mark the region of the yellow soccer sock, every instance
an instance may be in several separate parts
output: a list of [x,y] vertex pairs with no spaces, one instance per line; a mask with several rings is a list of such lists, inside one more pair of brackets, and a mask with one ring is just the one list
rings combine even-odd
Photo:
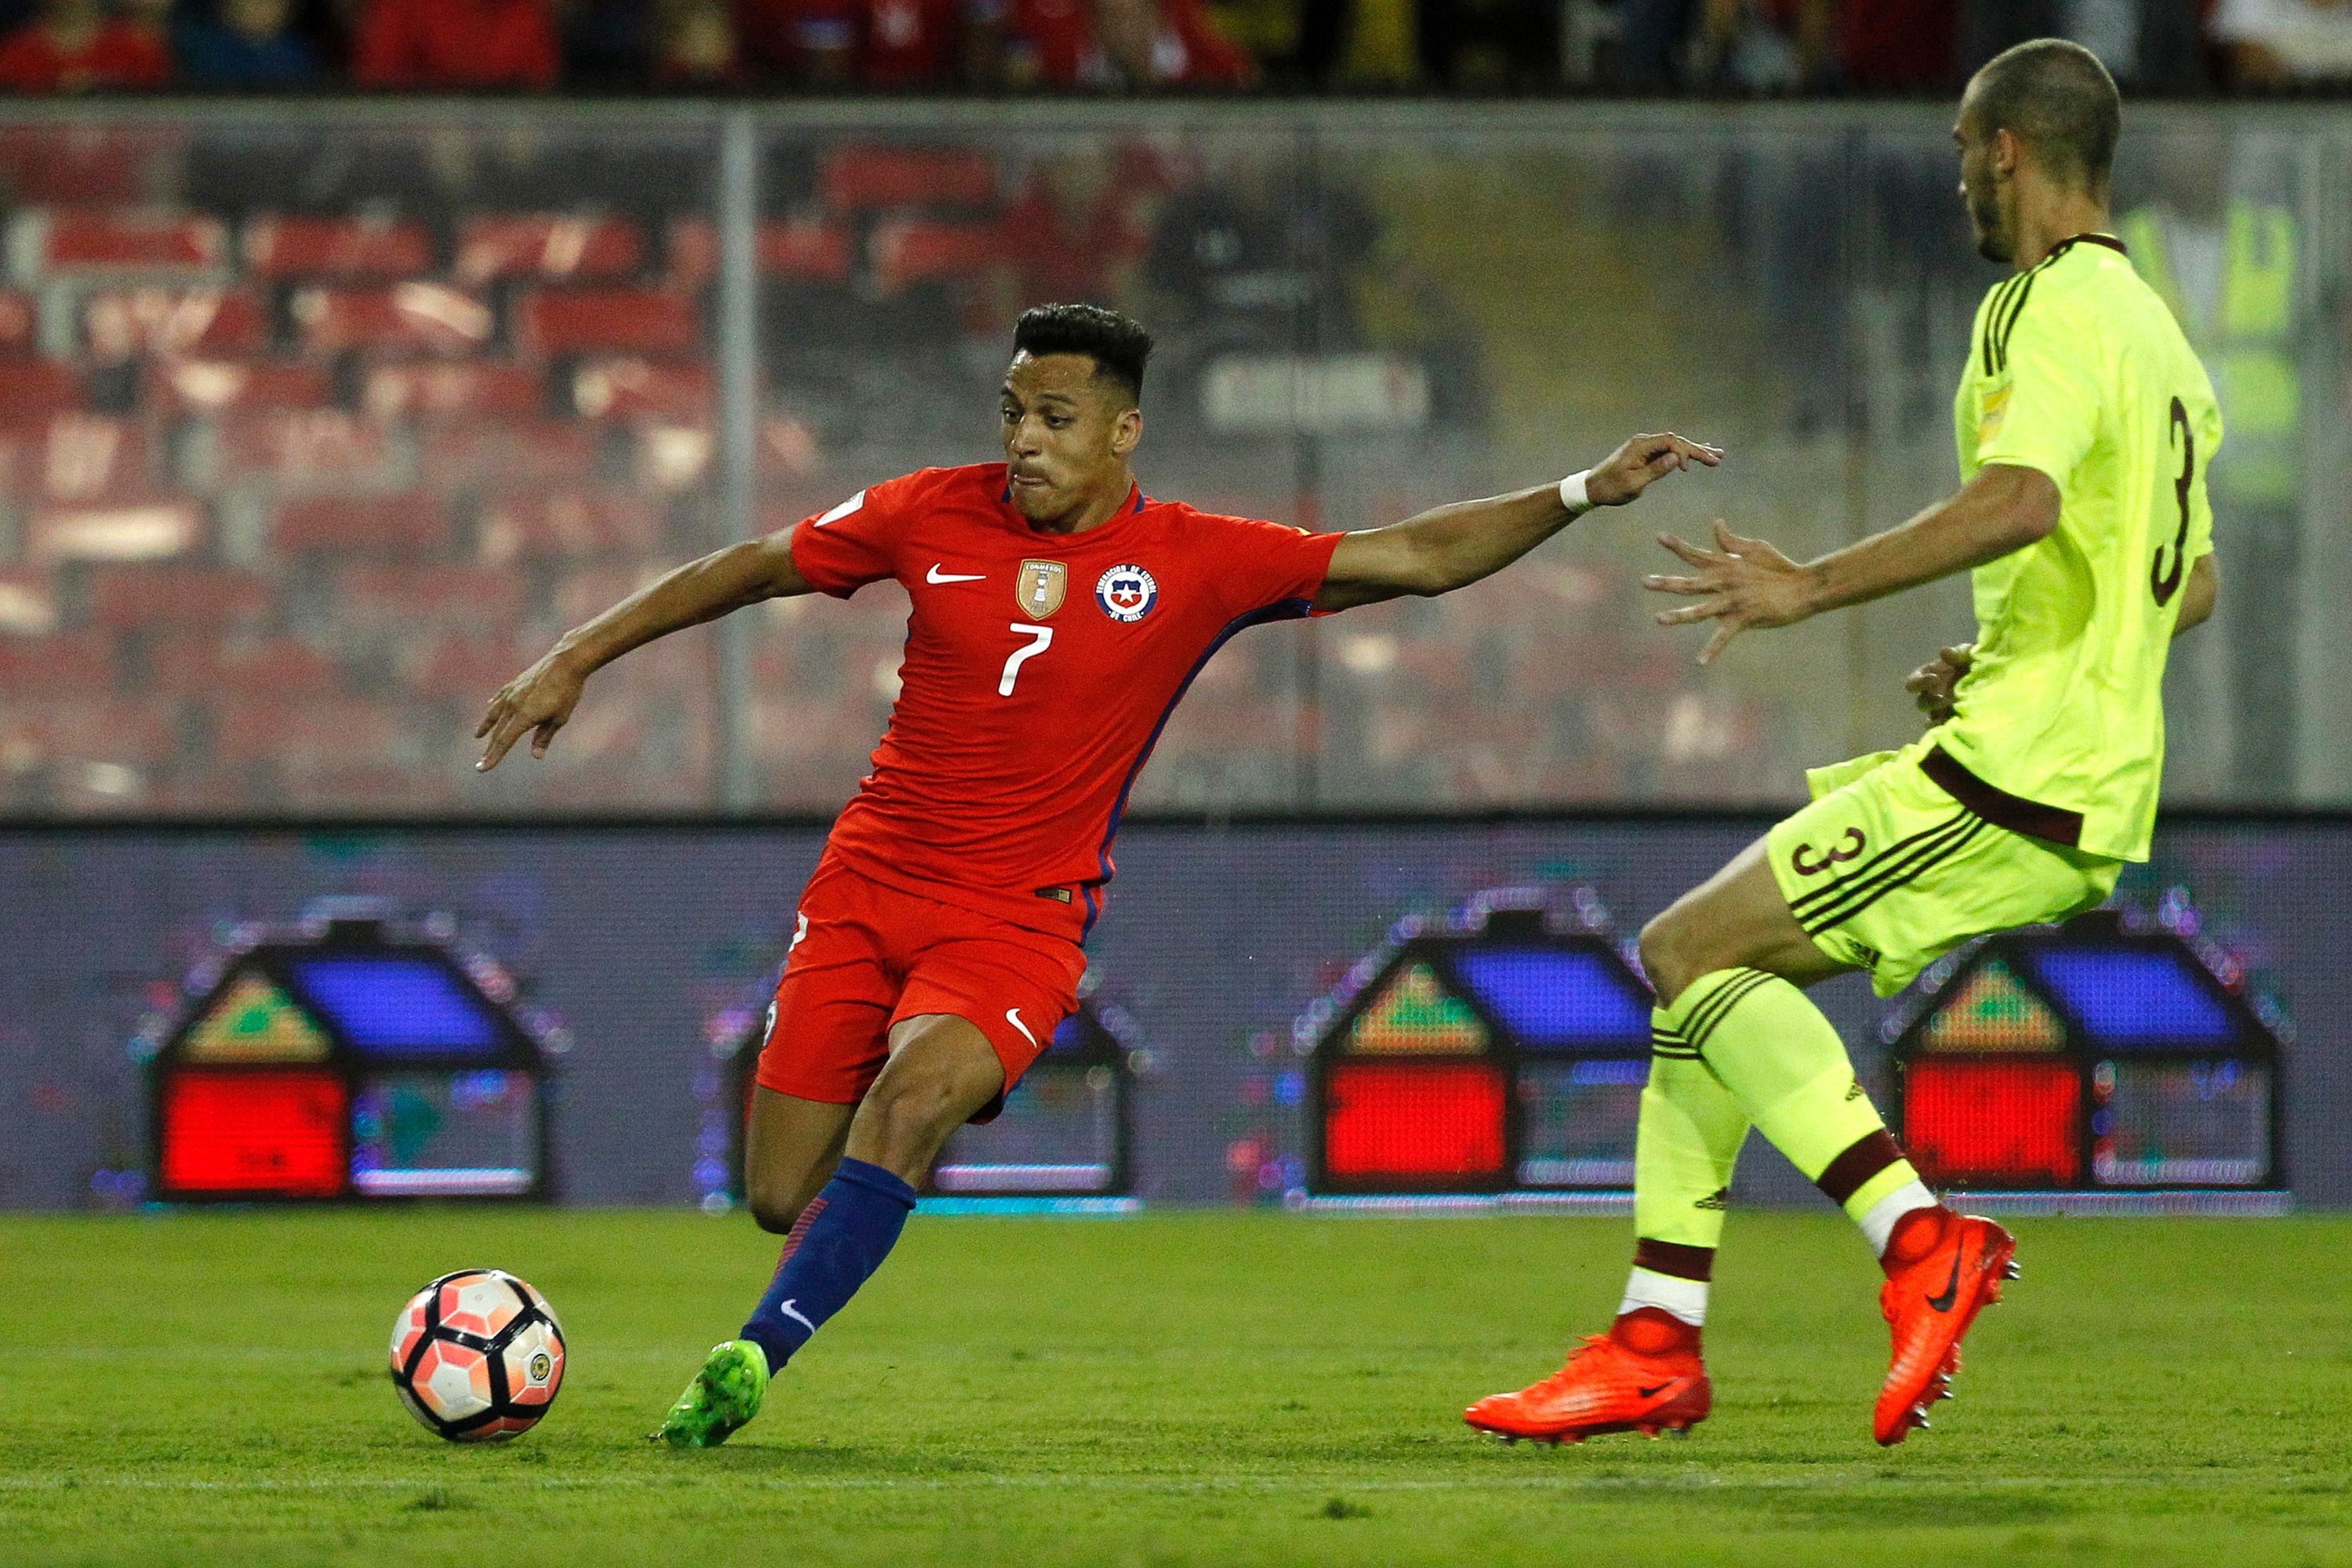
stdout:
[[[1711,1071],[1752,1121],[1798,1168],[1843,1204],[1864,1199],[1864,1209],[1915,1177],[1857,1080],[1842,1040],[1824,1016],[1790,983],[1762,970],[1738,968],[1712,972],[1695,982],[1659,1015],[1658,1031]],[[1899,1164],[1904,1174],[1890,1179],[1888,1173]]]
[[1661,1038],[1654,1045],[1648,1082],[1641,1096],[1636,1152],[1635,1212],[1637,1237],[1643,1241],[1713,1250],[1719,1244],[1728,1186],[1750,1122],[1737,1100],[1703,1063]]

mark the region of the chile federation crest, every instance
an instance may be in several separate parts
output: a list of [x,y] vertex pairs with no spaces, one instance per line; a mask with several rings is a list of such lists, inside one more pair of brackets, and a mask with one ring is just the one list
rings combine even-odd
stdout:
[[1158,595],[1156,581],[1149,571],[1138,564],[1123,563],[1110,567],[1098,578],[1096,587],[1097,600],[1106,614],[1117,622],[1132,623],[1141,620],[1155,605]]

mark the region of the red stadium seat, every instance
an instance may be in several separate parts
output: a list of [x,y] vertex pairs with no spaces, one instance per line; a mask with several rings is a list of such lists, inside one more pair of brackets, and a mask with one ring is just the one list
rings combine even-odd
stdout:
[[335,392],[331,366],[320,362],[299,360],[172,359],[152,363],[146,378],[147,394],[154,406],[175,414],[218,414],[250,410],[316,408],[332,404]]
[[249,623],[266,617],[276,601],[270,582],[258,574],[227,569],[151,564],[98,566],[90,571],[88,588],[91,619],[99,625],[111,626],[156,624]]
[[12,204],[137,203],[154,184],[152,174],[180,151],[184,134],[174,127],[153,125],[111,125],[36,120],[0,129],[0,187]]
[[288,552],[331,552],[412,556],[436,553],[447,550],[453,531],[447,507],[436,495],[412,492],[404,494],[321,496],[281,502],[270,521],[269,542],[273,549]]
[[56,635],[33,637],[0,636],[0,691],[14,696],[37,696],[47,699],[61,693],[79,692],[101,696],[113,689],[116,670],[113,637],[95,628]]
[[117,361],[142,354],[243,356],[266,349],[271,333],[267,303],[257,291],[242,288],[149,288],[93,293],[81,308],[84,334],[91,356],[101,361]]
[[147,428],[136,421],[110,416],[73,413],[55,416],[46,423],[0,429],[0,492],[80,500],[134,494],[148,489],[152,477]]
[[422,698],[482,705],[506,682],[530,665],[544,651],[534,643],[510,634],[447,638],[431,647],[413,662],[405,685],[410,693]]
[[517,338],[525,352],[539,354],[587,353],[685,353],[698,346],[701,331],[694,300],[681,293],[654,289],[543,289],[525,295],[519,303]]
[[1004,258],[1003,232],[993,226],[941,224],[913,221],[888,221],[877,226],[870,239],[878,290],[887,296],[920,280],[980,277]]
[[653,361],[629,356],[584,361],[574,373],[572,396],[577,412],[589,418],[657,418],[687,423],[704,422],[711,418],[715,404],[712,372],[708,363],[696,361]]
[[627,276],[642,267],[646,249],[642,233],[634,223],[609,217],[543,214],[479,216],[465,220],[458,231],[454,273],[464,281],[480,283],[512,278],[598,280]]
[[[848,280],[856,260],[852,235],[842,225],[814,216],[763,221],[755,230],[756,267],[764,275],[839,284]],[[682,286],[698,287],[710,281],[717,274],[718,226],[709,219],[688,218],[672,225],[669,245],[670,276]]]
[[529,416],[541,412],[547,400],[542,373],[529,366],[478,362],[381,364],[368,367],[362,385],[362,403],[370,414],[378,417],[425,416]]
[[559,558],[651,554],[663,548],[665,529],[660,507],[635,491],[534,489],[486,502],[479,520],[480,553],[486,563],[499,565],[516,559]]
[[20,289],[0,289],[0,353],[13,354],[31,353],[35,349],[37,323],[35,304],[31,297]]
[[25,521],[26,553],[31,561],[163,561],[192,554],[205,541],[206,514],[199,504],[181,498],[52,503],[34,509]]
[[215,754],[225,761],[278,764],[295,767],[331,765],[362,767],[366,759],[399,752],[407,730],[404,714],[394,705],[352,696],[289,704],[262,692],[238,698],[227,698],[213,705],[211,727]]
[[394,450],[389,431],[376,420],[334,408],[242,415],[224,420],[216,426],[210,479],[215,486],[257,479],[292,489],[381,487],[394,478]]
[[29,752],[36,761],[106,762],[147,768],[175,761],[180,750],[176,723],[178,701],[152,697],[131,699],[94,694],[87,696],[59,696],[14,708],[0,716],[0,753]]
[[847,146],[832,150],[824,156],[818,179],[824,206],[835,212],[898,207],[982,206],[993,204],[998,190],[995,165],[987,156],[977,153],[883,146]]
[[20,278],[61,274],[183,273],[212,271],[225,268],[228,258],[226,228],[216,218],[167,209],[59,207],[23,211],[11,221],[10,247]]
[[30,359],[0,360],[0,424],[18,425],[46,422],[56,415],[79,408],[82,399],[82,375],[76,366],[53,361]]
[[478,352],[488,342],[496,324],[491,308],[481,296],[437,283],[407,281],[383,288],[304,288],[293,294],[289,308],[305,349],[326,354],[355,350],[387,353],[466,355]]
[[429,272],[436,267],[430,233],[423,224],[410,220],[279,216],[256,217],[246,226],[241,250],[247,268],[263,278],[330,277],[399,279]]
[[508,487],[544,484],[574,486],[594,479],[603,444],[595,427],[576,421],[512,418],[432,421],[420,433],[419,473],[424,482],[442,489],[487,484]]
[[154,635],[146,644],[147,684],[158,691],[188,695],[270,696],[285,701],[306,700],[335,694],[341,687],[341,670],[327,653],[306,642],[286,637],[227,637],[206,632],[175,631]]
[[421,640],[428,628],[461,628],[512,634],[529,609],[529,583],[514,573],[492,567],[443,563],[352,563],[336,573],[335,584],[341,601],[340,618],[355,625],[376,620],[398,624],[404,641]]

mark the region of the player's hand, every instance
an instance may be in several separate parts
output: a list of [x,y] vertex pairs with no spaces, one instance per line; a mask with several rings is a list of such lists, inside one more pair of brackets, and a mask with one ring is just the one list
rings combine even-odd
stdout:
[[1588,473],[1586,496],[1596,506],[1621,506],[1639,497],[1649,485],[1668,473],[1682,470],[1695,462],[1712,467],[1721,463],[1723,449],[1688,440],[1672,433],[1633,435]]
[[1916,669],[1905,681],[1906,689],[1914,694],[1918,710],[1927,717],[1930,726],[1942,724],[1952,717],[1954,694],[1958,682],[1973,665],[1973,644],[1944,647],[1937,658]]
[[582,693],[587,673],[560,649],[546,656],[506,685],[491,700],[476,732],[476,738],[488,737],[486,750],[476,769],[484,773],[495,767],[524,732],[532,732],[531,753],[543,758],[551,741],[568,720]]
[[1783,626],[1805,619],[1813,612],[1810,601],[1812,574],[1766,542],[1734,535],[1720,519],[1713,525],[1717,549],[1709,550],[1685,542],[1671,535],[1660,535],[1659,542],[1696,570],[1693,575],[1652,575],[1643,579],[1643,586],[1653,591],[1697,596],[1696,603],[1656,614],[1657,624],[1670,626],[1713,619],[1721,623],[1697,658],[1701,665],[1710,664],[1727,644],[1742,631]]

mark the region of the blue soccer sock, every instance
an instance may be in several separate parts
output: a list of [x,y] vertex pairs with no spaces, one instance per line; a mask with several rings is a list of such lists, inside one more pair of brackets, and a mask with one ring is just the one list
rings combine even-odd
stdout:
[[777,1273],[740,1337],[761,1344],[773,1373],[849,1300],[888,1255],[916,1202],[915,1191],[891,1171],[857,1159],[843,1158],[830,1181],[801,1215],[785,1241]]

